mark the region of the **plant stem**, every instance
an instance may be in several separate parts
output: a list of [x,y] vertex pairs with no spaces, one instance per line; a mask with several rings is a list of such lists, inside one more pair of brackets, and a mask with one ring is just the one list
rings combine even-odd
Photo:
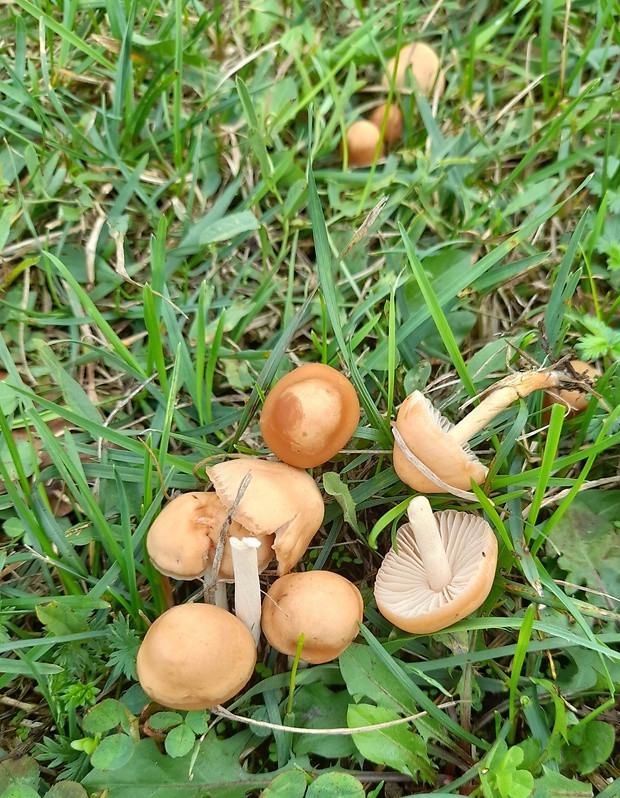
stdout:
[[453,575],[433,513],[428,499],[423,496],[417,496],[410,502],[407,512],[409,521],[430,587],[436,592],[441,592],[452,580]]

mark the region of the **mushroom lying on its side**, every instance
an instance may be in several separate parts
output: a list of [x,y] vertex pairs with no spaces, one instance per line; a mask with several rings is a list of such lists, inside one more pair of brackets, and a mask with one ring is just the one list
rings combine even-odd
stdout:
[[433,514],[427,498],[418,495],[408,506],[409,523],[399,528],[396,539],[398,551],[391,549],[386,556],[377,574],[374,592],[378,610],[395,626],[412,633],[429,634],[440,630],[467,616],[483,603],[490,591],[494,579],[498,553],[497,540],[489,524],[483,519],[468,513],[445,511]]

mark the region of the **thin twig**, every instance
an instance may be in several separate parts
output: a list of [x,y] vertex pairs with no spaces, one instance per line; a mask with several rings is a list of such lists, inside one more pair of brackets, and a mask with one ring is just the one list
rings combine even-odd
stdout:
[[230,526],[239,504],[252,478],[252,472],[249,470],[241,482],[234,501],[224,522],[221,529],[213,560],[210,579],[205,583],[204,594],[205,603],[211,604],[215,604],[215,594],[219,571]]
[[[429,714],[424,711],[399,719],[361,727],[343,728],[331,728],[325,729],[290,726],[261,721],[243,717],[230,712],[221,706],[216,706],[211,711],[215,714],[226,719],[273,730],[304,734],[337,736],[364,733],[397,726],[411,722]],[[440,709],[454,706],[460,702],[452,701],[437,705]]]

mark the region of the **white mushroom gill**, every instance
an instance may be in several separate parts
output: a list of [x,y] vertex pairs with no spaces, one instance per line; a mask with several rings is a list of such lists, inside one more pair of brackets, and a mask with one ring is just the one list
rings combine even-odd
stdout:
[[439,591],[432,591],[410,523],[403,526],[397,532],[397,551],[392,549],[386,556],[377,575],[375,590],[377,597],[395,613],[411,616],[428,612],[448,604],[465,591],[478,570],[481,559],[485,556],[485,549],[488,545],[488,534],[462,533],[471,520],[471,515],[453,511],[443,511],[434,514],[435,519],[453,577],[450,583]]

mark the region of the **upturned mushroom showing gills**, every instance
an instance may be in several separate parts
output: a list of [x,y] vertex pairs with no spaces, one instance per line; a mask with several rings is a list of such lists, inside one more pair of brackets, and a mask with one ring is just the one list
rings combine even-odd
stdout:
[[204,604],[186,604],[171,608],[158,617],[147,632],[138,652],[136,668],[139,681],[144,691],[152,700],[172,709],[185,710],[202,710],[221,704],[236,695],[250,681],[256,662],[256,646],[251,634],[242,622],[233,615],[215,606]]
[[360,415],[360,404],[355,389],[346,377],[332,367],[321,364],[307,364],[299,367],[279,380],[267,396],[260,416],[260,429],[266,444],[282,461],[298,468],[308,468],[320,465],[334,457],[344,446],[356,430]]
[[409,523],[397,529],[397,551],[390,549],[377,574],[374,590],[377,607],[383,616],[400,629],[416,634],[431,634],[447,627],[470,614],[482,604],[490,592],[495,574],[498,552],[497,540],[489,524],[483,519],[468,513],[445,511],[433,514],[427,498],[419,495],[413,499],[408,508]]
[[289,574],[275,581],[268,592],[263,602],[261,625],[268,642],[278,651],[291,656],[295,655],[300,635],[304,635],[301,659],[312,664],[328,662],[340,655],[356,637],[363,617],[363,599],[357,587],[348,580],[336,573],[319,570]]
[[425,493],[454,492],[464,498],[471,498],[465,491],[469,490],[472,479],[477,485],[484,482],[488,470],[473,453],[467,443],[475,434],[486,427],[492,419],[519,398],[524,398],[536,390],[556,388],[569,378],[564,372],[547,369],[514,373],[497,383],[479,405],[457,424],[453,425],[435,409],[429,400],[417,390],[407,397],[399,409],[395,425],[394,467],[400,479],[416,491]]

